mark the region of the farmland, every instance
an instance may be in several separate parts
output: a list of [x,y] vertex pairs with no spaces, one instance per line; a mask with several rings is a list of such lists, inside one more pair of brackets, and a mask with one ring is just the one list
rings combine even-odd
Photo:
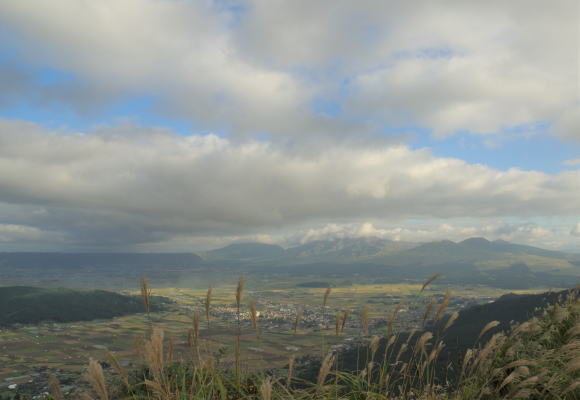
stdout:
[[[320,355],[325,347],[336,345],[346,347],[361,340],[360,316],[364,307],[368,307],[370,333],[384,333],[386,321],[398,303],[401,307],[394,329],[407,329],[421,325],[425,305],[433,296],[439,304],[445,291],[452,291],[448,311],[458,310],[469,305],[488,302],[505,292],[498,289],[481,286],[453,286],[433,284],[420,294],[421,284],[377,284],[330,281],[333,286],[326,308],[321,306],[325,288],[300,287],[304,280],[289,280],[281,282],[250,281],[243,295],[240,319],[242,361],[248,370],[283,366],[292,355]],[[174,358],[185,357],[190,350],[186,345],[188,331],[192,326],[192,315],[196,309],[202,316],[200,338],[204,356],[219,361],[227,368],[231,363],[234,337],[237,327],[237,317],[235,303],[235,279],[213,289],[209,325],[205,319],[203,310],[206,288],[161,288],[153,290],[153,294],[166,297],[174,301],[165,311],[121,316],[112,319],[65,323],[43,323],[36,325],[17,325],[0,330],[0,387],[34,381],[44,372],[50,370],[61,376],[76,377],[85,366],[90,357],[101,360],[107,360],[106,349],[114,353],[123,365],[138,365],[140,361],[136,349],[138,342],[149,334],[152,326],[162,328],[171,343]],[[251,298],[255,301],[260,315],[258,319],[259,335],[252,326],[249,313],[245,305]],[[337,337],[335,329],[335,314],[350,311],[343,333]],[[297,310],[302,316],[295,333],[293,327]]]

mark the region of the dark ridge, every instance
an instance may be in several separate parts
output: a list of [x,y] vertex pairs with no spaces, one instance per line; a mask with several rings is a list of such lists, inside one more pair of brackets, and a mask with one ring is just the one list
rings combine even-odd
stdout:
[[[62,288],[48,289],[44,288],[21,286],[12,286],[10,287],[0,287],[0,326],[15,324],[33,324],[43,322],[63,322],[84,321],[96,319],[105,319],[117,316],[144,312],[143,300],[138,296],[130,296],[108,291],[100,290],[85,291]],[[164,297],[152,296],[151,311],[159,311],[172,302]]]
[[[509,330],[512,324],[520,323],[540,314],[546,307],[566,298],[571,291],[566,289],[565,291],[523,295],[507,294],[488,304],[474,306],[461,311],[456,321],[442,336],[445,346],[438,360],[437,370],[446,378],[453,378],[458,370],[457,366],[460,365],[466,350],[473,347],[478,343],[485,343],[495,333]],[[360,345],[341,351],[339,357],[339,369],[345,371],[362,371],[368,363],[366,356],[370,353],[367,345]],[[303,367],[299,374],[303,379],[315,380],[321,362],[310,358],[302,362]],[[409,336],[409,332],[402,332],[397,341],[389,351],[393,358],[402,344],[406,342]],[[450,315],[446,315],[438,324],[426,326],[425,331],[432,331],[435,337],[446,324]],[[477,341],[478,336],[484,326],[491,321],[500,321],[499,325],[485,333],[481,339]],[[382,360],[386,341],[383,337],[380,342],[375,360]],[[408,348],[412,349],[416,340],[423,332],[418,332],[412,338]],[[575,292],[576,299],[580,298],[580,292]],[[451,370],[447,368],[450,364],[454,366]],[[406,360],[403,355],[402,360]]]

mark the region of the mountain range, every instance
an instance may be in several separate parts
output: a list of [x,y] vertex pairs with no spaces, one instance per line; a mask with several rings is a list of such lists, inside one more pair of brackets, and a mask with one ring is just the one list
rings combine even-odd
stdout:
[[314,241],[285,249],[278,245],[258,243],[244,243],[234,244],[201,254],[207,260],[237,260],[247,262],[273,262],[287,264],[318,263],[322,262],[343,263],[360,262],[387,265],[407,265],[420,266],[459,263],[473,263],[481,269],[503,268],[525,263],[533,271],[573,271],[580,267],[580,255],[571,254],[507,242],[502,240],[490,241],[483,238],[471,238],[457,243],[447,240],[424,243],[400,242],[371,237],[368,238],[345,238],[322,241]]
[[193,284],[210,276],[235,276],[246,274],[272,279],[291,279],[305,276],[315,282],[332,278],[350,280],[355,276],[379,283],[419,282],[438,272],[444,273],[443,282],[467,284],[482,284],[501,288],[520,289],[535,287],[569,287],[580,280],[580,255],[548,250],[499,240],[489,241],[483,238],[471,238],[460,242],[442,241],[423,243],[401,242],[372,237],[313,241],[288,248],[265,243],[239,243],[197,254],[193,253],[0,253],[0,274],[5,285],[21,285],[34,277],[36,284],[52,286],[64,280],[74,287],[85,287],[88,282],[96,287],[130,287],[142,276],[147,276],[162,285],[172,285],[188,278]]
[[509,289],[524,289],[534,287],[569,287],[580,280],[580,255],[548,250],[530,246],[511,243],[503,240],[490,241],[483,238],[472,238],[457,242],[447,240],[424,243],[399,242],[376,238],[342,238],[333,240],[310,242],[285,249],[280,246],[270,244],[248,243],[235,244],[201,254],[204,259],[215,264],[244,265],[253,273],[264,274],[284,274],[289,277],[308,276],[319,278],[324,277],[344,278],[356,276],[372,279],[377,283],[389,283],[417,281],[438,272],[445,274],[443,280],[449,283],[480,284]]

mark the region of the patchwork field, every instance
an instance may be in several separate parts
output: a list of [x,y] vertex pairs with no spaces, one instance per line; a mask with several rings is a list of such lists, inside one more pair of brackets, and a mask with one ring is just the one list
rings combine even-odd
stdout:
[[[386,322],[398,303],[402,306],[395,325],[396,329],[407,329],[421,325],[426,302],[435,296],[437,308],[446,290],[452,290],[448,311],[458,310],[471,304],[486,302],[503,294],[502,290],[485,287],[462,286],[452,287],[433,285],[420,294],[421,284],[351,284],[333,287],[328,299],[327,307],[321,308],[325,289],[297,287],[298,282],[288,281],[283,283],[249,282],[244,294],[240,326],[242,334],[241,339],[242,359],[247,369],[282,367],[292,355],[320,355],[327,346],[353,343],[359,340],[361,333],[360,316],[364,307],[368,307],[371,334],[384,332]],[[165,331],[167,351],[172,351],[174,359],[191,356],[187,341],[188,330],[192,327],[192,315],[196,309],[202,316],[200,336],[204,356],[212,358],[226,366],[231,365],[237,322],[235,307],[235,283],[214,287],[212,295],[211,318],[208,326],[203,309],[206,289],[167,288],[154,290],[153,294],[168,297],[176,302],[167,311],[154,313],[148,318],[146,314],[140,314],[79,323],[43,323],[38,325],[16,326],[0,330],[0,388],[32,381],[38,377],[40,372],[49,369],[59,374],[82,371],[90,358],[107,361],[106,349],[114,353],[123,365],[139,365],[138,342],[150,334],[152,325]],[[246,304],[251,299],[255,300],[260,316],[258,320],[260,336],[252,326]],[[350,312],[344,331],[340,337],[335,333],[335,313]],[[292,330],[297,309],[303,314],[296,333]]]

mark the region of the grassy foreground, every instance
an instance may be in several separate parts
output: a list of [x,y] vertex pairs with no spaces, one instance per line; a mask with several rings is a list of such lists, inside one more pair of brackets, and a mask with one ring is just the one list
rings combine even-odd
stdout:
[[[452,366],[458,373],[450,380],[436,368],[438,358],[445,344],[441,338],[457,317],[455,313],[448,317],[445,326],[434,332],[424,331],[418,332],[414,339],[401,344],[400,333],[392,331],[392,323],[397,316],[397,308],[393,313],[383,341],[384,351],[377,353],[381,340],[379,336],[368,337],[368,313],[361,313],[361,338],[366,336],[367,344],[360,353],[367,366],[356,372],[338,370],[340,353],[327,348],[321,336],[321,348],[324,353],[316,379],[305,381],[296,376],[294,359],[290,359],[286,369],[250,373],[241,366],[240,324],[234,334],[233,363],[225,363],[218,355],[205,353],[200,341],[199,323],[209,323],[209,310],[211,306],[211,290],[208,291],[204,310],[194,312],[188,336],[189,357],[174,360],[173,342],[164,340],[164,332],[152,322],[150,335],[139,343],[136,349],[144,364],[139,370],[129,371],[122,367],[113,354],[109,353],[109,361],[115,371],[114,376],[105,376],[101,364],[91,359],[85,377],[92,387],[92,393],[83,394],[83,399],[149,399],[154,400],[219,399],[305,399],[463,399],[580,399],[580,308],[577,289],[561,297],[557,303],[547,308],[538,317],[512,327],[508,332],[495,334],[485,343],[479,343],[485,333],[497,326],[497,321],[491,321],[482,329],[473,347],[465,352],[461,365]],[[65,399],[55,378],[50,383],[53,400]],[[252,315],[257,337],[261,335],[255,305],[250,303],[248,307]],[[241,277],[236,292],[236,304],[240,313],[244,283]],[[446,307],[445,298],[437,308],[433,308],[435,322],[441,319]],[[148,308],[150,292],[145,282],[142,292],[146,308]],[[336,335],[341,336],[342,318],[336,315]],[[321,301],[322,309],[326,306],[331,291],[329,288]],[[426,310],[425,314],[427,319],[433,310]],[[436,278],[432,277],[423,288]]]

